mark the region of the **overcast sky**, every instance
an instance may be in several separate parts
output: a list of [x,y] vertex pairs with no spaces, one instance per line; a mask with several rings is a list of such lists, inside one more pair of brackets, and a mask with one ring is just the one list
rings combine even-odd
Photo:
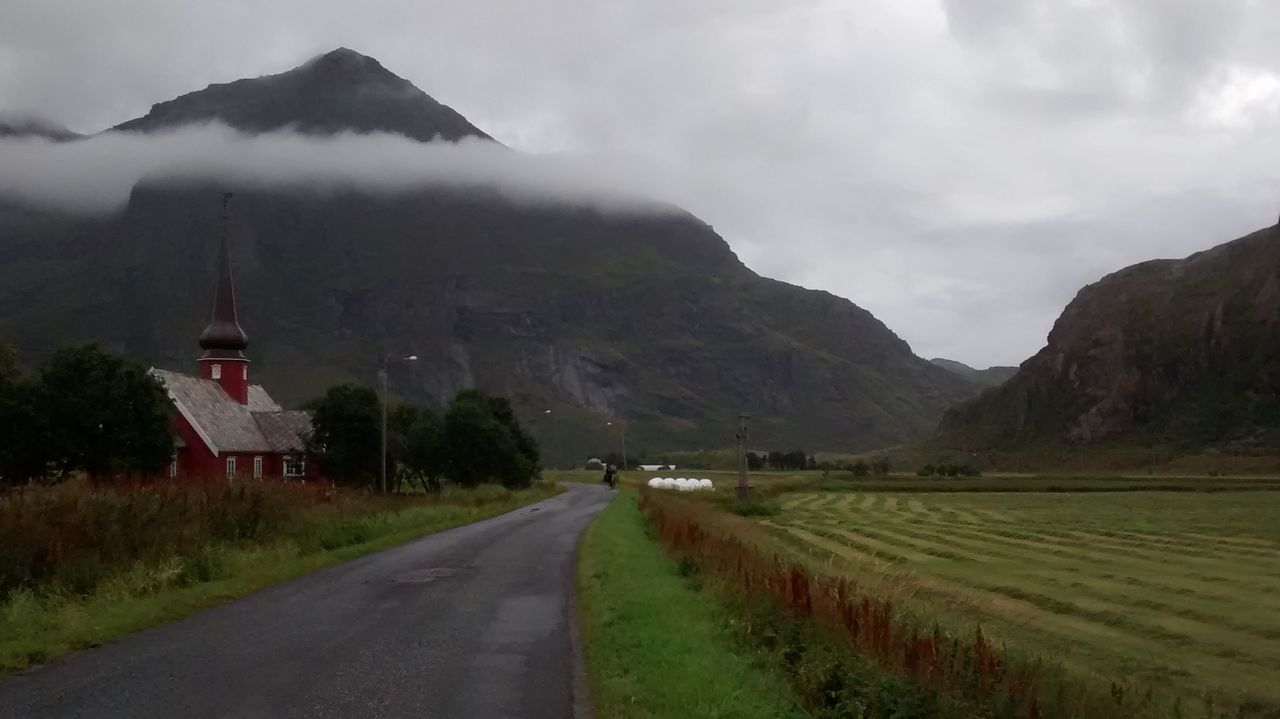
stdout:
[[282,71],[340,45],[371,55],[503,142],[528,153],[567,153],[691,210],[716,227],[749,266],[765,275],[839,294],[872,311],[924,356],[945,356],[979,366],[1018,363],[1040,348],[1053,320],[1081,286],[1125,265],[1155,257],[1180,257],[1272,223],[1280,211],[1280,4],[1271,0],[396,0],[362,3],[320,1],[0,0],[0,110],[40,113],[86,133],[144,114],[151,104],[215,82]]

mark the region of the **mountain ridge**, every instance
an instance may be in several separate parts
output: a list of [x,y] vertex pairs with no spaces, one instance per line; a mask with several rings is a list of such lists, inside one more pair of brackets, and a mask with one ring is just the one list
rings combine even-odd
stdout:
[[[932,431],[947,404],[975,393],[977,386],[914,355],[909,345],[866,310],[843,298],[761,277],[745,266],[712,227],[688,213],[619,214],[588,207],[514,204],[494,194],[439,186],[390,196],[354,188],[324,193],[213,182],[150,180],[137,184],[121,214],[93,219],[33,218],[16,219],[0,247],[0,315],[0,335],[39,352],[61,343],[93,339],[162,367],[184,369],[194,358],[194,338],[206,318],[222,191],[236,192],[228,229],[254,376],[287,403],[298,404],[335,381],[373,380],[380,356],[419,355],[419,362],[390,368],[393,393],[437,405],[458,389],[475,385],[511,396],[552,457],[617,443],[605,420],[626,420],[633,451],[729,445],[738,413],[753,414],[753,436],[772,445],[820,450],[866,449],[918,439]],[[306,132],[395,132],[422,141],[489,136],[373,60],[352,51],[334,51],[287,72],[215,85],[156,105],[145,116],[117,125],[115,131],[146,133],[217,120],[250,134],[290,127]],[[368,77],[376,92],[358,91]]]
[[153,105],[146,115],[116,125],[110,130],[124,132],[150,132],[217,120],[251,135],[289,128],[305,134],[331,134],[342,131],[395,133],[424,142],[438,139],[453,142],[469,137],[494,140],[459,113],[383,67],[376,59],[346,48],[337,48],[285,72],[215,84]]
[[1015,375],[1019,368],[1012,366],[992,366],[985,369],[978,369],[958,361],[936,357],[928,360],[933,364],[986,387],[997,386]]
[[1052,327],[1045,348],[1026,361],[1011,380],[945,412],[938,441],[975,447],[1013,448],[1046,443],[1067,447],[1134,445],[1172,447],[1177,453],[1229,447],[1235,452],[1276,452],[1280,446],[1280,335],[1280,226],[1272,226],[1178,260],[1151,260],[1120,269],[1081,289]]

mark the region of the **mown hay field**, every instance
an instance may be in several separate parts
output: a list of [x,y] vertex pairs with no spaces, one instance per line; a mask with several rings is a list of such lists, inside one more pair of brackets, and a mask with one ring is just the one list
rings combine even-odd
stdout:
[[880,586],[909,611],[953,626],[976,623],[1009,647],[1061,663],[1069,670],[1098,675],[1165,694],[1215,698],[1226,704],[1280,712],[1280,492],[964,492],[914,493],[824,491],[789,493],[780,498],[781,512],[762,523],[789,548],[832,571]]

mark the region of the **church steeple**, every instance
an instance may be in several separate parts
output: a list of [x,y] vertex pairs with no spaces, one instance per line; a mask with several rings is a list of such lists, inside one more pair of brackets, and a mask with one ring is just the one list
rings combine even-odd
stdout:
[[248,361],[243,352],[248,346],[247,335],[238,323],[233,277],[229,259],[227,230],[228,220],[228,205],[233,193],[224,193],[221,219],[222,223],[217,265],[217,277],[211,320],[200,335],[199,345],[204,351],[199,360],[201,376],[218,382],[228,394],[242,404],[247,404],[248,386]]

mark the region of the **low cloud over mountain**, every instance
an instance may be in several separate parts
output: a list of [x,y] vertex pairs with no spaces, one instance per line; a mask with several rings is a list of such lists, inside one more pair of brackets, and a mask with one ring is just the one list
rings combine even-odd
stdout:
[[454,142],[420,142],[389,133],[317,135],[284,130],[255,135],[243,134],[218,122],[152,133],[108,132],[72,142],[53,141],[43,134],[0,137],[0,194],[45,207],[87,213],[111,212],[122,208],[137,181],[144,179],[208,179],[269,187],[302,187],[321,190],[357,189],[368,192],[394,192],[442,185],[490,189],[518,202],[581,204],[618,211],[666,212],[664,206],[642,198],[637,188],[623,189],[600,167],[571,159],[520,155],[492,141],[470,137]]

